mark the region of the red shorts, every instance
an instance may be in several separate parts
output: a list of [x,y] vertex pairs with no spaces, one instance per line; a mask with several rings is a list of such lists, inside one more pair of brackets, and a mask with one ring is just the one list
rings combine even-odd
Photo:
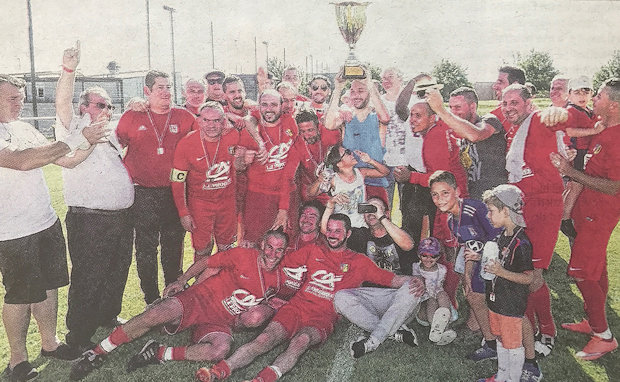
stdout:
[[189,210],[196,226],[192,234],[192,242],[195,250],[203,250],[210,244],[213,236],[215,237],[215,242],[219,244],[228,245],[234,243],[237,230],[237,216],[234,198],[216,202],[206,201],[194,198],[189,200]]
[[557,240],[560,228],[562,218],[563,206],[562,196],[559,194],[535,194],[530,196],[525,196],[524,216],[527,226],[525,231],[531,242],[532,246],[532,261],[534,268],[541,269],[547,269],[550,265],[553,253]]
[[176,327],[172,326],[166,326],[166,331],[170,334],[175,334],[191,327],[199,327],[196,333],[192,334],[192,340],[197,342],[209,333],[224,333],[232,336],[232,328],[234,324],[235,317],[226,312],[220,301],[211,298],[212,291],[196,286],[188,289],[174,296],[182,305],[182,314],[181,321]]
[[245,204],[243,216],[244,240],[257,243],[262,237],[266,231],[270,229],[273,224],[278,212],[279,195],[273,195],[255,192],[248,190],[245,200]]
[[501,315],[490,310],[489,311],[489,320],[491,331],[495,336],[500,337],[502,344],[505,349],[514,349],[522,347],[522,317],[513,317]]
[[304,304],[291,304],[289,303],[280,308],[272,320],[281,324],[287,332],[289,339],[293,337],[298,331],[305,327],[312,327],[318,330],[322,344],[334,330],[335,315],[324,312],[305,311]]
[[578,203],[573,211],[572,215],[577,233],[571,252],[571,257],[569,262],[568,275],[572,277],[587,280],[598,281],[606,268],[607,248],[611,235],[617,223],[617,219],[603,219],[597,211],[584,211]]

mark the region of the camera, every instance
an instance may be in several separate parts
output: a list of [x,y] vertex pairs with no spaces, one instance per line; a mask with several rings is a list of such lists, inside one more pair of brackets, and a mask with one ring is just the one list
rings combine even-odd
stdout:
[[368,213],[372,213],[377,212],[377,208],[375,205],[366,203],[359,203],[357,209],[360,214]]

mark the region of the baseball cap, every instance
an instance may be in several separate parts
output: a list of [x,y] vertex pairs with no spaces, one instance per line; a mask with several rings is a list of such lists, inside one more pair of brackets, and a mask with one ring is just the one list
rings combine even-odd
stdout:
[[585,76],[578,76],[578,77],[570,79],[568,86],[569,90],[588,89],[592,89],[593,87],[592,82],[589,77]]
[[441,252],[441,248],[440,245],[439,240],[433,237],[427,237],[429,238],[422,239],[418,247],[418,255],[425,254],[429,254],[434,256],[438,256]]
[[415,93],[419,91],[424,91],[428,89],[435,89],[440,90],[445,86],[442,84],[437,84],[436,80],[434,79],[422,78],[418,81],[416,81],[414,87],[413,92]]
[[205,74],[204,78],[206,79],[208,76],[213,75],[217,75],[221,77],[223,80],[226,76],[225,73],[222,71],[217,69],[213,69]]
[[499,199],[509,210],[511,220],[517,225],[525,228],[526,224],[523,215],[523,208],[524,204],[522,191],[517,187],[513,185],[504,184],[496,187],[491,191],[493,195]]

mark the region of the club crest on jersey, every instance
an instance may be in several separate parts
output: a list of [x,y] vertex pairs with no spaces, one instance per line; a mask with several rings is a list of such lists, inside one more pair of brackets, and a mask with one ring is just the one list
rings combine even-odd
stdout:
[[340,266],[341,271],[345,273],[348,272],[349,268],[349,264],[347,263],[341,263]]
[[175,134],[178,133],[178,125],[174,124],[172,124],[169,126],[169,130],[170,132]]
[[143,125],[142,125],[136,130],[141,131],[145,131],[148,129]]
[[294,136],[293,135],[293,132],[289,129],[288,129],[284,132],[290,137]]
[[250,308],[259,304],[264,298],[258,298],[245,289],[235,289],[230,296],[222,300],[222,304],[231,315],[238,315],[246,311]]
[[599,153],[601,151],[602,147],[600,144],[596,144],[593,150],[593,153],[594,155]]

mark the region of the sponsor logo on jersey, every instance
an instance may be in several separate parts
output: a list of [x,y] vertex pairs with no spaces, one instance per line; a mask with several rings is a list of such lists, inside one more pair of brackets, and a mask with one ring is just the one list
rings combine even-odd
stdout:
[[307,271],[306,265],[295,268],[283,267],[283,271],[287,279],[285,280],[284,284],[290,288],[297,290],[301,289],[302,282]]
[[232,292],[231,296],[226,298],[222,300],[222,304],[231,315],[238,315],[246,311],[250,308],[259,304],[264,298],[258,298],[245,289],[237,289]]
[[[325,290],[334,291],[335,287],[335,283],[342,280],[343,276],[338,276],[331,272],[327,272],[326,270],[319,270],[312,274],[310,284],[317,286]],[[347,266],[348,268],[348,264],[344,264]],[[343,264],[341,264],[342,269]]]
[[169,130],[170,132],[175,134],[178,133],[179,129],[178,130],[178,125],[174,124],[172,124],[169,126]]
[[142,125],[136,130],[139,131],[145,131],[148,129],[143,125]]
[[593,150],[593,154],[595,155],[597,154],[601,151],[602,147],[600,144],[596,144]]
[[207,170],[206,174],[206,178],[202,188],[205,190],[212,190],[221,189],[225,188],[232,183],[232,178],[230,177],[230,173],[231,165],[230,161],[224,161],[215,163]]
[[287,157],[292,144],[292,140],[281,143],[272,147],[268,153],[268,158],[266,166],[266,171],[269,172],[281,170],[285,166]]

